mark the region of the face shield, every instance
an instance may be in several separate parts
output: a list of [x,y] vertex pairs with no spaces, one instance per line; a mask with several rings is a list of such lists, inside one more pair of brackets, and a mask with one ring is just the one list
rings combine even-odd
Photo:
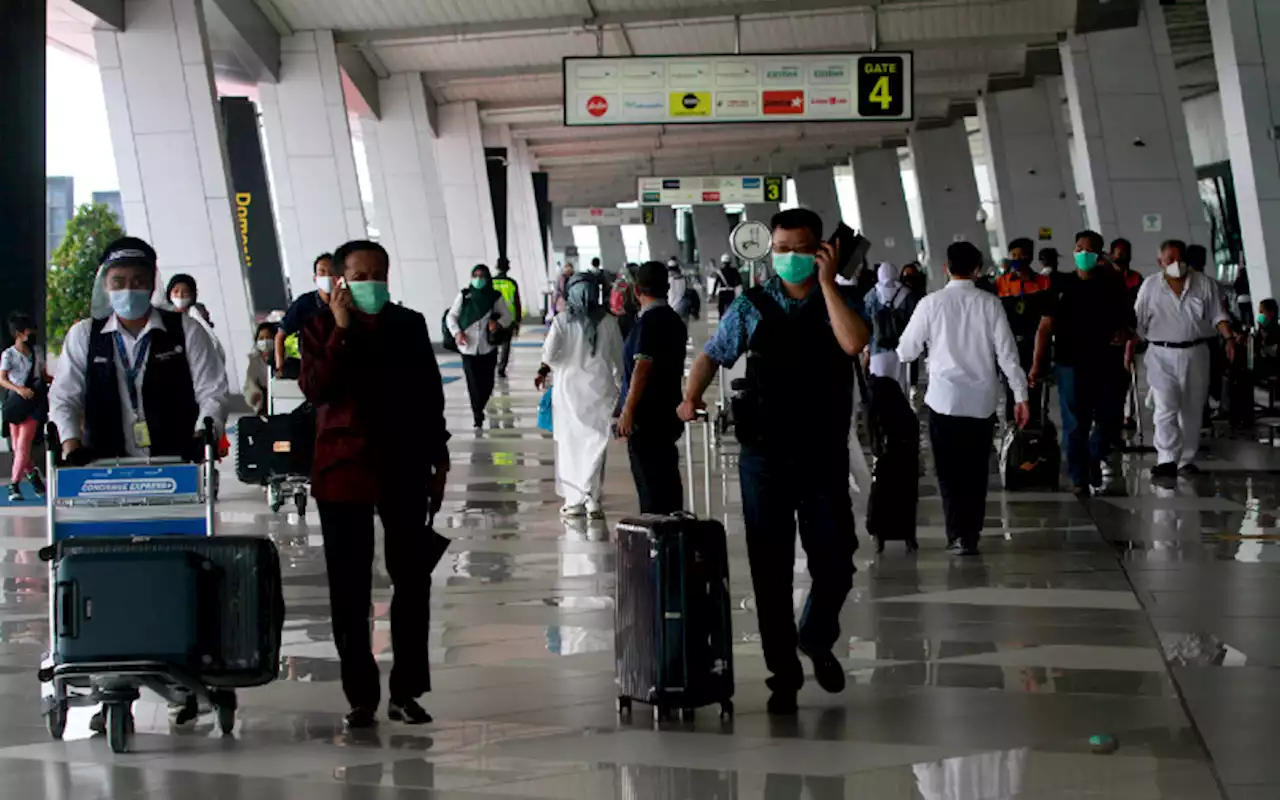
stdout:
[[[106,319],[114,313],[106,283],[106,275],[110,266],[119,266],[121,262],[117,261],[113,264],[105,264],[100,266],[95,276],[91,297],[91,316],[95,319]],[[151,306],[161,308],[169,307],[168,299],[164,294],[164,290],[160,283],[158,273],[153,266],[153,289],[151,297]]]

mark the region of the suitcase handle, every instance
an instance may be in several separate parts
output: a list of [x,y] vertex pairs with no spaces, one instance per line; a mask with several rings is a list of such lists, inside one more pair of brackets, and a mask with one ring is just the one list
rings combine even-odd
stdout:
[[711,455],[709,417],[705,410],[699,409],[696,413],[695,420],[686,426],[685,435],[685,445],[686,465],[688,485],[689,511],[692,515],[697,516],[696,491],[695,487],[693,461],[693,446],[692,441],[694,429],[700,426],[703,430],[703,447],[704,465],[703,478],[704,500],[708,517],[712,514],[711,491]]
[[59,581],[56,587],[56,606],[57,610],[56,619],[57,629],[56,633],[59,638],[78,638],[78,586],[76,581]]

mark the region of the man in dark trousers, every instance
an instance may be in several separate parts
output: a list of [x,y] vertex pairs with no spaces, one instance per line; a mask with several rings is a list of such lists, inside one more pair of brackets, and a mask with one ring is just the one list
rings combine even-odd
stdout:
[[641,513],[669,514],[683,509],[683,493],[677,444],[684,427],[676,412],[681,396],[687,336],[686,325],[666,301],[668,286],[666,267],[660,262],[650,260],[636,270],[633,284],[641,309],[624,347],[624,376],[621,397],[622,406],[617,425],[618,436],[627,439],[632,472],[638,492]]
[[[690,422],[704,405],[702,398],[719,366],[730,367],[747,353],[747,390],[735,402],[735,431],[742,445],[739,461],[748,553],[771,695],[767,710],[773,714],[794,714],[804,674],[796,649],[811,657],[819,686],[832,693],[844,690],[845,670],[833,650],[839,640],[839,613],[852,586],[857,541],[849,491],[848,432],[851,423],[854,380],[853,359],[869,342],[869,327],[857,310],[864,305],[836,281],[840,256],[833,245],[823,242],[821,217],[807,208],[785,210],[771,218],[774,277],[743,294],[730,306],[713,337],[694,361],[680,409],[681,418]],[[797,632],[792,597],[797,522],[813,585]]]

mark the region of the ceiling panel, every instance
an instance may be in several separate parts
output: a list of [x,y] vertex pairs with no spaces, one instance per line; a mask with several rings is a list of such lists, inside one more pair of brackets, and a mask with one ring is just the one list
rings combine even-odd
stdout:
[[473,100],[483,103],[513,101],[525,101],[535,105],[560,102],[563,95],[562,78],[558,75],[514,76],[501,80],[467,81],[450,83],[431,87],[436,100],[443,103]]
[[582,0],[268,0],[294,30],[321,29],[360,30],[472,23],[482,23],[582,15],[584,7]]
[[[410,43],[384,43],[372,49],[390,72],[468,70],[555,64],[565,56],[594,56],[598,52],[595,33],[583,31],[560,31],[533,35],[470,38]],[[622,55],[613,44],[610,37],[605,37],[605,55]]]

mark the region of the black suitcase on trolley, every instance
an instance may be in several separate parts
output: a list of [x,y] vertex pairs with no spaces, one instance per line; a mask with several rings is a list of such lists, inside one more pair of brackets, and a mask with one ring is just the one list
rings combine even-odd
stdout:
[[1059,488],[1061,465],[1061,450],[1056,427],[1049,418],[1049,385],[1042,388],[1043,401],[1037,418],[1033,418],[1024,429],[1011,424],[1002,440],[999,463],[1002,487],[1007,490],[1040,489],[1055,491]]
[[[279,558],[275,545],[267,538],[238,536],[212,537],[167,536],[131,539],[86,537],[67,539],[56,545],[54,575],[56,636],[55,660],[60,663],[104,663],[124,661],[159,661],[190,668],[201,681],[214,688],[252,687],[269,683],[278,676],[284,609]],[[172,661],[156,651],[187,640],[195,640],[194,660]],[[143,627],[152,618],[165,620],[155,628]],[[154,629],[163,643],[149,643]]]
[[237,477],[243,482],[256,485],[264,485],[273,477],[306,476],[310,474],[314,458],[315,418],[314,406],[304,403],[291,413],[274,415],[267,417],[244,417],[238,423],[236,465]]
[[733,676],[728,565],[725,530],[719,522],[685,515],[666,516],[649,515],[622,520],[617,527],[618,578],[615,611],[615,641],[619,710],[627,713],[633,700],[653,705],[655,721],[673,709],[687,713],[700,706],[720,703],[723,716],[732,714]]

